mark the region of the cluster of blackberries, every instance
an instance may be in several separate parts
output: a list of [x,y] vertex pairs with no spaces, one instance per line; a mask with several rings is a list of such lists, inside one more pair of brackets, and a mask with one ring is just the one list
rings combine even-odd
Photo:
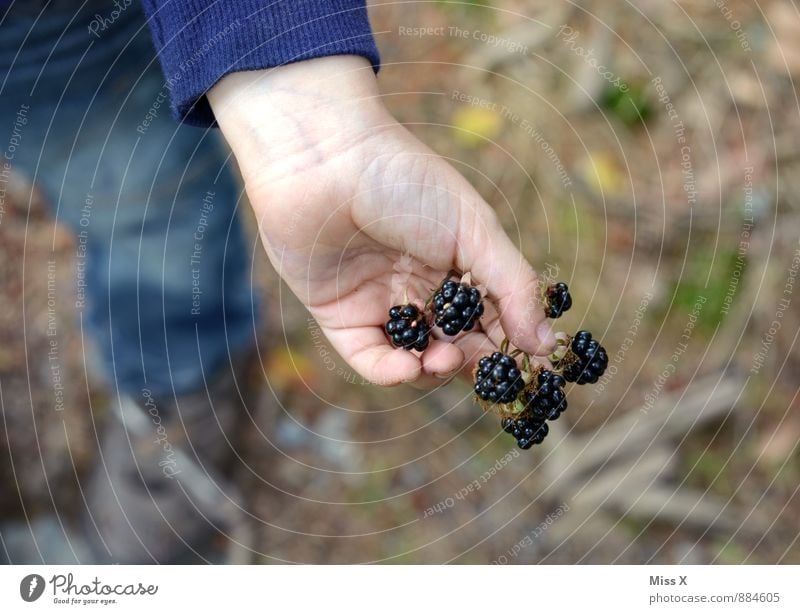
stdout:
[[389,311],[389,320],[385,326],[385,331],[390,337],[394,346],[410,350],[423,351],[428,346],[430,334],[430,328],[424,316],[417,307],[411,304],[393,306]]
[[[446,279],[435,292],[422,312],[412,304],[393,306],[389,312],[389,321],[384,326],[395,347],[421,351],[427,347],[431,328],[430,321],[440,328],[446,336],[455,336],[462,332],[471,330],[484,313],[483,299],[479,289],[468,283]],[[567,283],[558,282],[548,286],[544,296],[544,309],[547,317],[558,318],[572,307],[572,300]],[[428,306],[432,307],[432,313],[427,313]]]
[[482,400],[495,404],[506,404],[514,402],[526,384],[522,377],[522,373],[513,357],[499,352],[495,352],[491,355],[481,358],[478,363],[478,367],[475,373],[475,380],[474,391]]
[[572,304],[572,300],[567,283],[559,282],[549,286],[546,291],[544,299],[546,316],[550,318],[558,318],[571,308]]
[[592,336],[590,332],[584,330],[577,333],[571,340],[567,353],[557,363],[561,366],[564,379],[581,385],[589,383],[596,383],[603,374],[608,364],[608,357],[605,350]]
[[502,422],[502,427],[504,431],[514,436],[517,441],[517,445],[524,450],[529,449],[532,445],[541,443],[547,435],[549,431],[549,427],[544,420],[538,420],[530,416],[523,416],[515,418],[505,418]]
[[484,313],[484,307],[479,289],[467,283],[446,279],[431,297],[422,310],[410,303],[393,306],[389,311],[389,319],[385,325],[385,330],[394,346],[410,350],[423,351],[428,345],[432,326],[431,321],[447,336],[454,336],[463,331],[472,330],[479,319]]
[[[542,442],[549,432],[547,420],[556,420],[568,408],[564,387],[567,381],[580,384],[594,383],[602,376],[608,364],[608,357],[605,350],[588,331],[580,331],[573,337],[566,336],[559,352],[550,357],[554,365],[552,370],[539,366],[531,369],[530,357],[523,354],[522,368],[517,364],[518,349],[508,354],[508,340],[501,344],[500,350],[480,359],[475,371],[474,392],[484,408],[500,414],[503,418],[501,425],[504,431],[514,436],[520,448],[525,449]],[[479,290],[467,282],[453,280],[448,277],[433,294],[422,309],[410,303],[392,306],[385,329],[393,345],[408,350],[423,351],[428,347],[433,324],[441,328],[444,335],[453,336],[472,330],[484,311],[483,299]],[[559,282],[549,285],[543,296],[545,315],[550,318],[558,318],[573,306],[567,283]]]
[[550,430],[545,421],[557,420],[567,408],[568,404],[564,387],[568,381],[583,384],[596,382],[604,373],[608,360],[606,352],[588,331],[579,331],[573,338],[567,337],[567,351],[557,359],[553,356],[554,368],[548,369],[538,366],[530,369],[530,357],[525,355],[520,370],[514,357],[520,353],[518,349],[510,355],[505,353],[508,344],[506,340],[501,346],[502,351],[481,358],[475,371],[474,390],[484,409],[494,411],[503,417],[501,424],[503,430],[514,436],[520,448],[525,449],[542,442]]
[[504,431],[513,435],[521,449],[528,449],[533,445],[542,443],[549,431],[546,420],[556,420],[567,407],[566,395],[563,388],[566,382],[563,377],[546,369],[539,368],[533,372],[532,382],[525,388],[520,397],[522,404],[522,411],[514,417],[507,417],[502,420],[501,425]]
[[536,376],[535,386],[529,388],[523,395],[525,410],[536,421],[550,420],[556,420],[567,408],[566,394],[563,389],[566,382],[563,377],[547,369],[541,369]]
[[468,331],[472,329],[477,321],[484,314],[484,308],[481,295],[478,288],[451,280],[446,280],[432,299],[435,312],[435,324],[440,327],[445,335],[452,336],[456,335],[463,331]]

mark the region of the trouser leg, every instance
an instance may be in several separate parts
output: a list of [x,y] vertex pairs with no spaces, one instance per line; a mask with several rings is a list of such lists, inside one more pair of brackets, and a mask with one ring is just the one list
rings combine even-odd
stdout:
[[[139,407],[146,430],[128,430],[124,410],[120,423],[109,423],[89,497],[90,511],[107,542],[125,526],[131,527],[135,539],[120,539],[113,560],[142,560],[152,548],[128,548],[142,535],[155,542],[167,535],[172,543],[181,541],[170,527],[174,526],[163,509],[188,510],[183,527],[206,523],[190,494],[168,468],[170,451],[180,446],[188,459],[210,473],[230,452],[228,433],[240,407],[231,356],[242,353],[253,341],[255,309],[248,272],[253,245],[246,242],[237,210],[239,193],[227,161],[210,133],[175,124],[168,116],[165,87],[147,33],[134,5],[98,40],[85,28],[94,15],[112,4],[92,1],[82,13],[64,15],[52,10],[35,17],[10,14],[0,27],[0,61],[8,69],[0,110],[17,131],[11,165],[45,188],[58,221],[72,228],[76,239],[76,278],[78,297],[75,314],[98,348],[116,407]],[[158,428],[169,424],[173,434],[165,436]],[[150,410],[151,399],[159,407],[157,419]],[[208,393],[208,388],[237,394]]]

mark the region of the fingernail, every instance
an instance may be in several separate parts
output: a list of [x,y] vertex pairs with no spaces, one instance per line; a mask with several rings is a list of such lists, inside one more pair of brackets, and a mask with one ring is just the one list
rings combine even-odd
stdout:
[[457,369],[445,374],[437,373],[436,372],[435,377],[442,380],[446,380],[451,378],[457,373],[458,369]]
[[541,344],[550,347],[555,347],[556,343],[556,339],[555,334],[551,326],[548,322],[541,322],[537,328],[537,335]]

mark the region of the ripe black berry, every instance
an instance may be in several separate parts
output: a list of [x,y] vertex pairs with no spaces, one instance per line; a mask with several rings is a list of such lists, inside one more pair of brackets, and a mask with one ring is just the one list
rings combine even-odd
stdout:
[[562,375],[567,381],[579,384],[594,383],[603,375],[608,364],[608,357],[604,348],[594,339],[589,331],[579,331],[571,340],[569,350],[559,363],[563,365]]
[[525,413],[535,421],[556,420],[567,408],[566,395],[564,391],[565,379],[559,375],[547,369],[541,369],[536,376],[535,385],[526,389],[522,399],[525,405]]
[[433,304],[435,312],[435,324],[441,327],[445,335],[452,336],[456,335],[462,331],[468,331],[472,329],[475,323],[484,313],[484,308],[479,290],[472,286],[452,280],[447,280],[442,285],[433,298]]
[[529,416],[524,415],[516,418],[506,418],[502,421],[501,426],[504,431],[513,435],[517,441],[517,445],[522,449],[528,449],[533,445],[542,443],[549,431],[549,427],[544,421],[537,420]]
[[549,286],[545,294],[545,312],[547,317],[552,318],[558,318],[571,308],[572,304],[572,300],[567,283],[559,282]]
[[430,332],[430,328],[424,316],[417,307],[411,304],[393,306],[389,311],[389,320],[385,326],[386,333],[390,336],[392,343],[395,347],[401,347],[407,350],[415,350],[422,351],[428,347]]
[[495,352],[490,356],[486,356],[480,359],[475,376],[474,390],[478,397],[485,401],[497,404],[505,404],[514,402],[525,384],[522,374],[513,357],[499,352]]

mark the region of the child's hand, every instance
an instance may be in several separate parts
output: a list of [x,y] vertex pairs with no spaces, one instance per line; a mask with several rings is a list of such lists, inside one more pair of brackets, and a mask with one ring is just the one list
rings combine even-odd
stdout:
[[[458,172],[396,122],[381,104],[373,71],[366,61],[356,56],[337,56],[300,62],[273,70],[236,73],[223,78],[208,94],[213,110],[242,170],[248,195],[258,218],[263,243],[273,266],[314,316],[335,349],[361,376],[384,386],[406,381],[427,386],[462,369],[466,373],[482,355],[497,347],[505,335],[522,350],[547,356],[556,341],[544,318],[535,273],[504,232],[491,208]],[[478,330],[458,336],[454,344],[435,339],[421,356],[391,346],[382,330],[390,305],[403,301],[402,287],[408,286],[409,298],[424,300],[450,269],[472,272],[473,281],[485,287],[501,313],[488,309]]]

